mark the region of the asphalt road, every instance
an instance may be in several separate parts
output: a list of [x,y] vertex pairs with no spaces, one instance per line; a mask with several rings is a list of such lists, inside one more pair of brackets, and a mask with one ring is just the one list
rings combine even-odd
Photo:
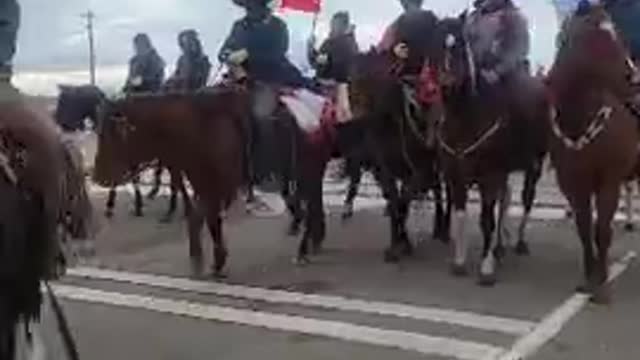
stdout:
[[[329,214],[327,250],[306,267],[292,265],[298,239],[285,236],[286,215],[255,218],[238,209],[229,212],[225,235],[231,250],[226,281],[190,281],[185,226],[179,219],[170,224],[158,223],[167,203],[163,197],[147,204],[144,219],[130,216],[131,198],[125,191],[120,198],[115,219],[102,219],[94,257],[86,259],[55,287],[66,311],[83,360],[119,359],[328,359],[449,359],[622,360],[640,358],[637,332],[640,325],[640,270],[631,257],[633,251],[640,252],[640,244],[635,233],[625,233],[618,224],[611,266],[619,276],[613,283],[614,297],[612,306],[592,306],[585,298],[573,292],[580,279],[580,247],[571,223],[563,218],[562,201],[551,179],[544,179],[540,189],[542,207],[537,208],[528,234],[532,251],[531,257],[519,258],[511,253],[500,269],[499,283],[493,288],[478,287],[474,276],[461,279],[448,275],[448,246],[429,240],[431,211],[429,206],[414,209],[410,223],[410,234],[418,249],[413,257],[393,266],[382,262],[382,252],[388,241],[388,224],[373,186],[364,186],[355,217],[348,223],[342,223],[339,215],[340,185],[328,183],[327,196]],[[46,310],[41,332],[51,359],[64,359],[50,310]],[[481,243],[479,227],[468,226],[468,234],[474,244],[476,259]],[[104,192],[94,188],[93,195],[98,212],[103,208]]]

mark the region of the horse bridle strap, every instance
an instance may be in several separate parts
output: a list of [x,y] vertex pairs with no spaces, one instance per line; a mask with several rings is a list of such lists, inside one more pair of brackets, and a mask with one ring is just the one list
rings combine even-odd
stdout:
[[459,159],[462,159],[473,153],[491,138],[502,128],[503,122],[503,118],[498,118],[498,120],[488,129],[474,142],[472,144],[461,150],[457,150],[447,144],[446,140],[442,136],[441,130],[437,132],[438,141],[443,150],[450,155],[455,157]]
[[560,127],[557,121],[557,111],[553,108],[551,109],[552,113],[550,118],[552,131],[555,136],[561,141],[566,148],[576,151],[580,151],[590,144],[604,131],[607,122],[613,113],[613,109],[609,106],[602,106],[598,111],[594,119],[583,133],[575,140],[565,134]]
[[2,152],[0,152],[0,169],[6,178],[10,181],[12,185],[17,185],[18,181],[18,177],[16,173],[12,167],[8,156]]

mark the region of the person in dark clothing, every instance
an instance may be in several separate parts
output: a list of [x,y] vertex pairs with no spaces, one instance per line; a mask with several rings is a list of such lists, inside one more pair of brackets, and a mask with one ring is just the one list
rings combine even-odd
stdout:
[[309,86],[310,82],[302,74],[288,59],[286,55],[289,47],[289,35],[287,26],[284,21],[273,15],[269,0],[232,0],[235,4],[244,8],[247,15],[234,23],[231,32],[219,52],[219,60],[233,69],[241,69],[250,78],[251,90],[251,123],[247,125],[249,138],[247,153],[250,176],[253,183],[257,185],[272,180],[276,167],[273,151],[275,147],[273,115],[278,105],[278,90],[283,87],[301,88]]
[[331,31],[328,37],[317,51],[311,43],[308,56],[309,62],[316,71],[316,78],[323,80],[331,80],[340,83],[347,83],[350,69],[353,60],[359,51],[354,32],[354,27],[350,22],[350,18],[348,12],[338,12],[333,17],[331,23]]
[[182,54],[178,60],[176,69],[174,73],[167,83],[167,87],[176,90],[182,90],[193,91],[205,87],[209,78],[211,69],[211,64],[208,57],[204,54],[198,34],[195,30],[185,30],[179,34],[178,41]]
[[396,57],[405,60],[405,64],[403,68],[403,73],[407,75],[418,75],[421,71],[429,51],[432,47],[428,40],[431,34],[437,29],[438,19],[436,15],[431,11],[422,9],[423,0],[400,0],[404,13],[390,25],[385,32],[382,40],[378,45],[377,49],[380,51],[393,51]]
[[135,36],[133,41],[135,54],[131,59],[129,65],[129,72],[125,86],[124,91],[128,93],[131,92],[155,92],[160,89],[164,80],[164,74],[165,64],[164,60],[160,57],[146,34],[139,34]]
[[0,101],[8,101],[16,98],[18,91],[11,85],[12,71],[12,62],[16,49],[17,33],[20,22],[20,7],[16,0],[0,0]]

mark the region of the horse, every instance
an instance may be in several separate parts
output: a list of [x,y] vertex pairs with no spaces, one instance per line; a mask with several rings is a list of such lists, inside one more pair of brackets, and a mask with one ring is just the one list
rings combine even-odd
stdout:
[[0,278],[0,359],[14,359],[17,351],[15,343],[20,323],[26,324],[39,319],[42,301],[41,282],[57,278],[64,269],[60,269],[60,245],[57,232],[65,202],[63,193],[65,168],[59,130],[52,119],[32,109],[25,100],[20,99],[13,102],[0,103],[0,199]]
[[[593,302],[606,303],[610,301],[610,289],[608,285],[608,272],[609,250],[612,239],[611,223],[619,203],[620,188],[636,163],[638,140],[637,121],[624,103],[634,93],[629,79],[633,72],[629,57],[611,20],[603,8],[593,5],[568,20],[564,40],[559,49],[547,80],[549,90],[555,109],[552,120],[551,160],[555,169],[559,186],[572,208],[578,233],[583,249],[584,282],[578,289],[592,295]],[[593,201],[598,219],[592,222]]]
[[228,86],[216,86],[193,94],[171,93],[140,95],[131,95],[125,98],[108,101],[101,111],[98,132],[98,143],[93,178],[97,183],[107,186],[114,186],[128,181],[138,170],[156,159],[167,165],[184,173],[187,179],[192,184],[195,203],[191,204],[190,197],[185,198],[185,204],[190,207],[188,219],[189,251],[193,276],[203,276],[203,252],[200,240],[202,228],[206,220],[213,243],[213,276],[222,276],[228,253],[223,236],[221,212],[231,204],[238,192],[247,182],[244,154],[246,137],[245,121],[248,114],[248,97],[243,90]]
[[[98,114],[100,105],[106,100],[106,95],[97,87],[92,85],[76,86],[61,85],[55,114],[55,118],[57,122],[66,133],[81,131],[85,129],[85,120],[88,119],[93,129],[97,127]],[[172,219],[177,207],[177,194],[182,187],[179,183],[183,180],[181,176],[170,171],[171,175],[171,193],[169,207],[166,213],[161,219],[162,222],[168,222]],[[139,217],[143,216],[144,201],[139,186],[140,180],[138,174],[130,179],[134,190],[134,215]],[[148,199],[153,199],[159,191],[161,181],[162,165],[159,163],[155,170],[154,183],[152,188],[147,196]],[[116,188],[111,188],[108,195],[106,206],[105,215],[109,218],[113,217],[117,193]]]
[[436,208],[433,225],[433,237],[445,240],[445,217],[442,202],[442,191],[437,159],[437,149],[429,144],[428,137],[434,134],[429,134],[427,121],[433,121],[435,107],[424,106],[411,100],[413,97],[407,95],[408,88],[394,71],[396,65],[392,54],[372,49],[368,52],[359,54],[355,58],[350,81],[351,100],[354,116],[361,125],[366,149],[372,160],[374,176],[380,185],[388,203],[388,213],[390,221],[391,243],[384,253],[384,261],[389,262],[397,262],[403,257],[412,253],[413,247],[409,240],[406,228],[410,202],[420,193],[430,191],[434,193]]
[[[515,171],[525,171],[525,186],[522,194],[525,211],[519,230],[517,253],[526,254],[528,250],[524,235],[535,196],[535,189],[542,172],[544,158],[547,152],[547,134],[549,107],[543,83],[522,71],[512,79],[507,80],[500,84],[492,86],[482,81],[476,72],[475,61],[464,32],[466,12],[456,18],[443,19],[439,24],[438,47],[434,60],[440,74],[446,116],[438,126],[437,137],[441,149],[440,157],[452,205],[455,209],[455,215],[451,221],[453,256],[451,271],[456,276],[468,275],[468,244],[463,234],[467,216],[466,207],[469,187],[477,184],[481,197],[480,225],[484,239],[479,278],[479,285],[491,286],[497,282],[496,262],[504,255],[502,223],[511,197],[508,185],[508,175]],[[498,230],[494,241],[496,227],[495,208],[499,204]]]

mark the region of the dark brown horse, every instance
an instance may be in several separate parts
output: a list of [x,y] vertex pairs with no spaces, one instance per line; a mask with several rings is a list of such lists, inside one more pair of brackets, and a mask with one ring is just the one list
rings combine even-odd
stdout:
[[388,212],[391,224],[391,243],[384,256],[385,261],[394,262],[413,251],[406,229],[406,221],[409,214],[409,206],[418,194],[433,191],[436,205],[433,234],[435,238],[446,238],[440,178],[436,158],[437,152],[435,147],[429,144],[428,137],[434,134],[429,134],[427,121],[433,121],[435,108],[428,107],[412,102],[407,94],[410,88],[403,83],[403,79],[394,71],[398,65],[392,54],[373,50],[356,57],[351,77],[351,100],[356,121],[362,123],[365,151],[370,155],[376,179],[379,183],[388,202]]
[[[593,6],[580,15],[576,15],[568,20],[565,36],[548,79],[549,87],[556,109],[552,124],[551,160],[556,170],[558,183],[571,206],[583,248],[585,283],[581,289],[594,295],[594,301],[607,302],[609,298],[608,277],[609,250],[612,239],[611,221],[618,206],[620,189],[625,179],[631,172],[637,158],[638,133],[636,120],[624,103],[633,93],[629,79],[632,74],[628,56],[609,17],[601,7]],[[594,200],[597,219],[594,225],[592,217],[592,200]]]
[[[521,253],[529,252],[523,237],[524,231],[535,196],[535,187],[541,174],[543,161],[546,152],[549,109],[543,84],[529,75],[524,70],[499,84],[490,85],[482,81],[476,72],[473,56],[463,30],[466,14],[459,18],[442,20],[439,33],[441,52],[435,54],[441,75],[446,113],[445,120],[439,125],[438,138],[441,149],[441,160],[455,214],[451,225],[453,252],[452,272],[457,275],[467,274],[468,246],[463,234],[466,220],[467,192],[472,185],[478,185],[481,197],[481,209],[480,224],[484,238],[484,244],[480,269],[480,284],[491,285],[496,281],[496,261],[504,252],[502,245],[502,231],[496,231],[495,208],[499,201],[509,195],[507,181],[509,174],[514,171],[524,171],[526,180],[523,195],[525,210],[517,249]],[[502,229],[499,216],[498,228]]]
[[[106,100],[106,96],[98,87],[89,85],[79,86],[71,86],[61,85],[59,88],[60,92],[57,103],[55,115],[56,121],[65,133],[71,133],[85,130],[85,121],[89,121],[91,128],[95,129],[97,125],[99,106]],[[177,208],[177,199],[178,193],[182,187],[181,183],[182,177],[178,174],[172,174],[171,179],[171,193],[169,205],[166,215],[162,217],[162,222],[167,222],[171,220]],[[143,211],[144,203],[142,194],[139,186],[140,180],[138,174],[130,180],[134,190],[134,206],[133,213],[137,216],[143,216]],[[155,197],[159,191],[163,166],[159,163],[155,169],[154,184],[147,197],[151,199]],[[105,213],[106,217],[112,217],[114,213],[114,209],[117,195],[117,188],[111,188],[108,195]]]
[[25,101],[0,102],[0,199],[0,303],[0,359],[13,359],[16,351],[14,344],[18,323],[26,323],[39,319],[42,299],[40,288],[42,282],[56,277],[60,270],[57,263],[60,253],[57,230],[63,207],[64,163],[59,131],[52,120],[32,110]]

